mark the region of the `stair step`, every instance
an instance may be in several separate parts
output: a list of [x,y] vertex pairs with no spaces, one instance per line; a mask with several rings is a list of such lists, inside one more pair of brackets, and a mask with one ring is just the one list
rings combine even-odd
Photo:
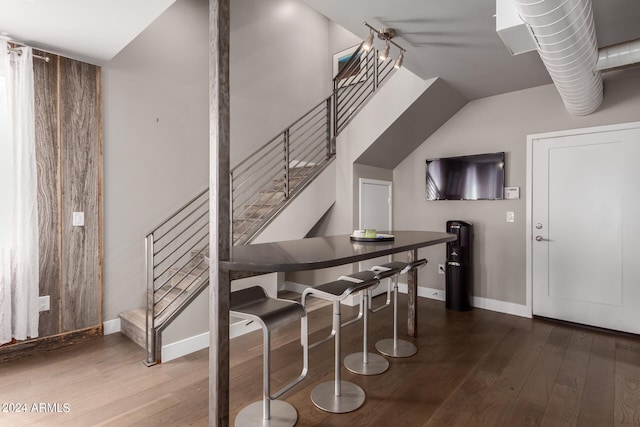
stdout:
[[208,284],[209,280],[209,276],[207,275],[189,285],[183,293],[181,289],[177,288],[171,291],[164,300],[156,305],[155,310],[157,314],[156,325],[162,325],[172,316],[174,309],[170,308],[166,310],[161,314],[160,314],[164,307],[171,305],[178,307],[185,301],[189,300],[204,289]]
[[261,219],[268,215],[277,208],[277,205],[252,205],[246,207],[242,212],[236,219],[237,221],[245,219]]
[[188,264],[189,270],[195,267],[194,273],[197,270],[205,269],[209,266],[206,262],[205,258],[209,253],[208,246],[207,248],[195,249],[191,251],[191,256],[192,258]]
[[186,280],[174,287],[167,285],[157,291],[156,292],[155,300],[156,304],[155,309],[156,314],[160,313],[167,306],[175,302],[179,302],[184,299],[183,297],[190,294],[190,288],[196,287],[201,283],[202,283],[209,279],[208,275],[197,278],[194,276],[190,278],[194,280]]
[[121,332],[134,342],[143,348],[147,347],[146,346],[146,309],[142,308],[138,308],[130,311],[120,313],[119,316],[121,324]]
[[281,203],[285,200],[284,191],[280,190],[273,189],[271,190],[266,190],[259,192],[258,196],[253,203],[259,205],[269,204],[274,205]]
[[234,237],[242,234],[247,231],[255,229],[255,227],[259,226],[263,221],[259,219],[249,218],[245,218],[243,219],[238,219],[233,221],[233,225]]

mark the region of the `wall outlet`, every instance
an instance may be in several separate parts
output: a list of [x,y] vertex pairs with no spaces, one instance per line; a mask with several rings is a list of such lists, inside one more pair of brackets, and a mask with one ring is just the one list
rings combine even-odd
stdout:
[[444,276],[445,272],[445,268],[444,264],[438,264],[438,272],[439,274],[443,274]]
[[40,296],[38,300],[39,306],[39,312],[48,311],[50,310],[50,296],[48,295],[46,296]]

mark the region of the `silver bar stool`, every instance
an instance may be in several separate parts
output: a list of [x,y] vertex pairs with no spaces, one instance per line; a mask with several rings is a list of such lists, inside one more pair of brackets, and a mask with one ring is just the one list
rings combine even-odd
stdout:
[[[362,375],[377,375],[386,371],[389,367],[389,362],[383,357],[377,354],[368,351],[368,317],[369,311],[370,290],[373,286],[362,289],[363,313],[363,351],[350,354],[344,358],[344,366],[351,372]],[[338,279],[352,281],[356,283],[373,280],[380,280],[379,274],[371,271],[364,271],[345,276],[342,276]]]
[[400,274],[404,274],[413,269],[419,268],[427,264],[427,259],[420,259],[410,263],[400,262],[393,262],[374,267],[370,270],[380,275],[381,278],[388,277],[392,277],[393,287],[393,328],[394,334],[392,339],[383,339],[377,342],[375,346],[380,353],[387,356],[400,358],[403,357],[409,357],[413,355],[417,352],[417,347],[412,343],[408,341],[398,339],[398,305],[397,301],[398,293],[398,279]]
[[[315,406],[325,411],[333,413],[346,413],[358,409],[365,402],[365,395],[364,390],[354,383],[341,380],[341,323],[340,302],[350,295],[368,288],[378,285],[378,281],[373,274],[369,280],[345,280],[341,279],[314,287],[309,287],[303,292],[301,300],[303,306],[305,306],[307,297],[311,296],[331,301],[333,302],[333,310],[332,333],[334,340],[334,369],[335,373],[334,380],[322,383],[315,387],[311,393],[311,399]],[[302,322],[303,339],[305,339],[308,328],[306,316]],[[327,340],[325,339],[306,347],[311,348]]]
[[263,399],[247,406],[240,411],[235,420],[235,426],[239,427],[250,426],[294,426],[297,420],[297,410],[287,402],[277,399],[305,378],[308,370],[308,349],[306,337],[300,336],[303,349],[303,367],[300,376],[272,395],[270,389],[270,364],[271,360],[270,347],[270,334],[272,330],[297,320],[306,320],[306,309],[297,302],[269,297],[261,286],[254,286],[249,288],[232,292],[230,296],[230,314],[248,320],[255,321],[262,326],[263,334]]

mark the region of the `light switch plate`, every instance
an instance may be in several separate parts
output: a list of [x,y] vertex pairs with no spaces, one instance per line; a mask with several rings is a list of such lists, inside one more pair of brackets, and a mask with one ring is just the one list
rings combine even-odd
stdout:
[[515,222],[515,213],[512,211],[507,211],[506,214],[506,221],[511,223]]
[[39,296],[38,300],[39,308],[39,312],[48,311],[50,310],[50,297],[51,296],[48,295],[44,296]]
[[73,226],[84,226],[84,212],[73,212],[72,223]]

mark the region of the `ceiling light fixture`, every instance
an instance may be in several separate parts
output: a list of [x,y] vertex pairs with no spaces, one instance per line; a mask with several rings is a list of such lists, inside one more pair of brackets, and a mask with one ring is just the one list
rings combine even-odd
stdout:
[[404,56],[404,51],[401,51],[400,55],[398,57],[395,62],[394,67],[396,69],[398,69],[402,67]]
[[396,36],[396,31],[392,28],[384,28],[379,30],[370,25],[366,22],[363,24],[371,30],[369,34],[362,44],[362,50],[369,52],[373,47],[374,33],[378,35],[378,38],[385,41],[385,44],[382,50],[380,50],[378,56],[379,60],[384,61],[389,58],[391,43],[401,51],[394,64],[394,68],[398,69],[402,67],[406,50],[391,39]]
[[368,36],[364,41],[362,47],[363,50],[368,52],[369,51],[370,51],[373,46],[374,34],[373,30],[370,30],[370,34]]
[[388,58],[390,49],[390,45],[388,41],[387,41],[383,49],[381,50],[380,51],[378,57],[381,61],[385,61]]

